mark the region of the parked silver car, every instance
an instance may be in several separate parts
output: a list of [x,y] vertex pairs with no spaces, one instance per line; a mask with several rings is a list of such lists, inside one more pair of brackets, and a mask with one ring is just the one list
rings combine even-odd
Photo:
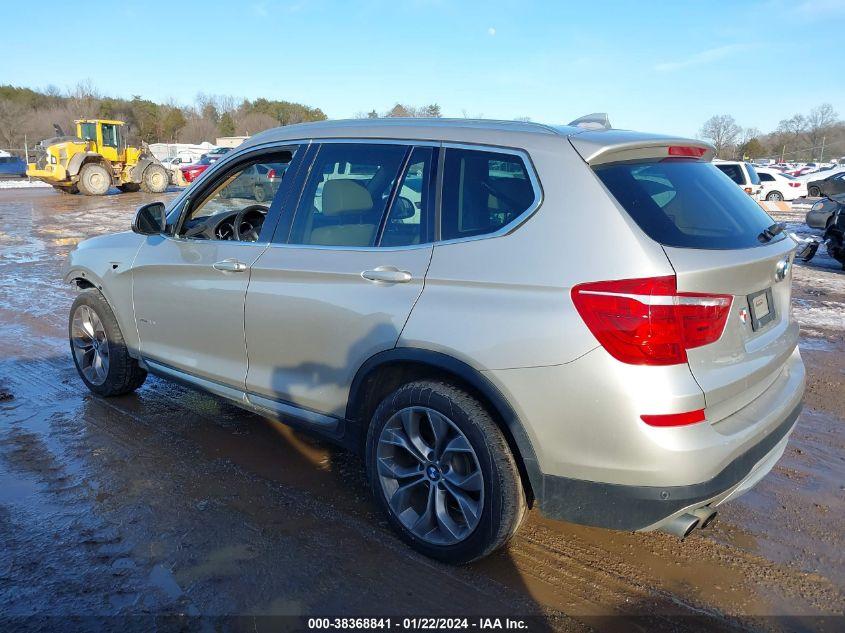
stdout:
[[[532,504],[555,519],[622,530],[666,530],[682,537],[713,519],[717,506],[751,488],[780,458],[799,413],[806,374],[797,347],[798,327],[790,311],[793,243],[758,205],[710,162],[714,149],[701,141],[614,130],[513,122],[386,119],[293,125],[256,135],[220,160],[168,206],[156,202],[139,208],[132,231],[85,240],[70,254],[65,278],[82,289],[70,312],[69,335],[74,360],[84,383],[100,396],[124,395],[142,384],[148,372],[184,382],[268,416],[326,436],[364,454],[372,492],[401,538],[428,556],[458,563],[480,558],[508,541]],[[267,202],[226,195],[226,187],[259,163],[283,177]]]

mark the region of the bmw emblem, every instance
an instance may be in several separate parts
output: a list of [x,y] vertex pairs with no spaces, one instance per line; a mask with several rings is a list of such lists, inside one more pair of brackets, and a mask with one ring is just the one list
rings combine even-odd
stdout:
[[440,470],[434,465],[432,464],[427,467],[427,477],[433,481],[437,481],[440,477]]

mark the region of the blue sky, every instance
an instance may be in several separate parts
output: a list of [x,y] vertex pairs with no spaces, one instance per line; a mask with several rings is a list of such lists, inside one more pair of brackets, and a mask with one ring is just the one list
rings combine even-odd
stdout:
[[[2,3],[0,21],[3,26],[0,82],[37,88],[53,84],[63,89],[88,78],[102,94],[192,103],[197,93],[284,99],[319,107],[331,118],[342,118],[373,109],[385,111],[398,101],[414,105],[439,102],[445,116],[526,117],[542,122],[563,123],[588,112],[607,111],[615,127],[693,135],[711,114],[732,114],[740,124],[770,131],[782,119],[829,101],[845,117],[845,84],[842,71],[845,0],[803,0],[578,2],[402,0],[287,0],[123,2],[90,1],[51,11],[28,2]],[[104,42],[107,47],[99,50],[72,44],[71,33],[81,41]]]

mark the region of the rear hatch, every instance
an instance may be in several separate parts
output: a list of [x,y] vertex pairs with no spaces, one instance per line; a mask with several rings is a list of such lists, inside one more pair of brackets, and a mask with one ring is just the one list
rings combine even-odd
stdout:
[[687,145],[650,146],[638,152],[629,146],[620,161],[612,150],[589,158],[594,172],[627,213],[648,236],[661,244],[676,273],[677,293],[731,296],[731,306],[721,336],[714,342],[686,350],[690,370],[704,392],[708,420],[714,424],[747,405],[774,383],[798,342],[798,327],[791,315],[791,265],[795,243],[778,229],[769,215],[709,161],[709,147],[691,142]]

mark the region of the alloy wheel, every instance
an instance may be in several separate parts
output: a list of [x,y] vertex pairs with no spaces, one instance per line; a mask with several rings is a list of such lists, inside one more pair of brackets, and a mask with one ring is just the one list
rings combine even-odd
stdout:
[[387,422],[380,433],[376,454],[378,478],[388,504],[399,521],[418,538],[435,545],[453,545],[466,539],[478,525],[484,506],[484,480],[478,458],[467,437],[448,417],[429,407],[408,407],[395,413]]
[[71,341],[74,355],[80,371],[91,384],[99,386],[103,384],[108,376],[109,366],[109,344],[103,323],[95,311],[87,305],[80,305],[74,312],[71,329]]

